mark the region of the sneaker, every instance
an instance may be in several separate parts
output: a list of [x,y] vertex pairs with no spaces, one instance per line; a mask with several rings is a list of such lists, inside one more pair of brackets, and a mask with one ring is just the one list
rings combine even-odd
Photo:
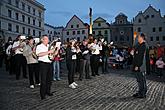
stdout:
[[30,85],[30,88],[33,89],[34,89],[34,85]]
[[60,81],[62,79],[58,78],[57,77],[57,81]]
[[39,86],[42,84],[39,83],[35,85]]
[[71,83],[75,86],[77,86],[79,85],[75,83],[75,82]]
[[75,89],[77,87],[73,85],[73,83],[69,85],[70,88]]

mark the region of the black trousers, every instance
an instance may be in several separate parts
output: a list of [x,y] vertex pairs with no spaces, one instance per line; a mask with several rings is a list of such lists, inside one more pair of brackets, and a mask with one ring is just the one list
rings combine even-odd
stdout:
[[90,62],[92,74],[92,76],[98,75],[99,61],[99,57],[100,59],[99,55],[92,55],[90,58]]
[[33,78],[35,75],[35,83],[38,84],[40,83],[39,78],[39,67],[38,63],[31,63],[33,64],[28,64],[29,75],[29,79],[30,85],[34,85],[34,78]]
[[52,74],[53,72],[52,68],[52,64],[51,63],[39,62],[39,67],[40,71],[39,71],[41,76],[41,80],[40,93],[41,98],[44,98],[46,94],[49,94],[51,90],[51,85],[53,76],[52,78]]
[[106,56],[102,56],[102,73],[104,73],[108,72],[108,57]]
[[13,61],[14,64],[12,66],[14,65],[14,71],[16,75],[16,79],[19,79],[21,72],[21,67],[23,71],[23,77],[27,77],[27,68],[26,70],[27,63],[26,58],[22,55],[24,54],[17,54],[15,55],[14,56],[14,63]]
[[143,96],[146,95],[147,90],[146,77],[144,72],[135,72],[136,77],[138,85],[138,93]]
[[69,85],[73,83],[74,81],[74,76],[76,69],[76,60],[71,60],[66,62],[68,71],[68,81]]

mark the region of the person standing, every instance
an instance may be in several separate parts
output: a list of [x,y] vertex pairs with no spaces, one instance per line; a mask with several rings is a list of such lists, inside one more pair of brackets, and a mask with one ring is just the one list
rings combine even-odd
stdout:
[[21,35],[18,35],[15,42],[13,44],[12,49],[14,52],[14,58],[15,66],[14,64],[11,66],[14,66],[14,71],[16,75],[16,80],[19,80],[21,72],[21,66],[23,70],[23,78],[27,78],[27,70],[26,69],[27,63],[26,59],[23,55],[23,49],[25,46],[26,45],[24,41],[23,40],[22,38],[21,40]]
[[40,92],[41,100],[45,99],[47,97],[45,97],[46,95],[51,96],[53,96],[53,93],[51,93],[51,89],[52,73],[52,66],[51,62],[48,57],[48,54],[50,54],[54,52],[53,50],[48,50],[49,44],[48,45],[49,39],[47,35],[43,35],[41,39],[41,41],[42,43],[36,47],[36,55],[38,56],[39,66],[40,71],[39,72],[41,76],[41,81]]
[[75,44],[76,43],[75,40],[70,40],[70,41],[66,49],[66,64],[68,71],[68,77],[69,87],[73,89],[74,89],[79,85],[77,84],[76,84],[74,80],[74,76],[76,69],[76,61],[77,57],[76,54],[78,53],[76,49]]
[[145,55],[146,47],[145,40],[145,36],[142,32],[138,37],[138,43],[135,47],[134,53],[133,66],[134,69],[133,69],[136,76],[137,81],[139,88],[138,86],[138,91],[137,93],[133,95],[133,97],[140,98],[145,98],[146,96],[147,89],[146,80],[145,73],[146,75],[146,63],[145,59],[146,61]]
[[33,57],[33,53],[35,52],[34,45],[33,46],[34,42],[33,37],[29,36],[28,39],[28,45],[26,45],[24,52],[24,56],[25,56],[27,61],[29,73],[29,77],[30,87],[32,89],[35,87],[34,82],[33,76],[35,75],[35,83],[36,85],[40,85],[39,76],[38,61],[38,60]]

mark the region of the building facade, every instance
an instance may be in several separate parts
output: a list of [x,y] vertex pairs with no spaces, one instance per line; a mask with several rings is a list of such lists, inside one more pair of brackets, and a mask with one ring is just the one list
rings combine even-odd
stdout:
[[102,37],[107,41],[110,42],[111,38],[110,37],[110,26],[109,22],[108,24],[106,20],[100,17],[97,18],[97,19],[93,21],[93,35],[95,38]]
[[111,39],[111,41],[113,41],[115,45],[122,46],[132,47],[133,39],[133,24],[127,20],[127,16],[125,14],[122,13],[118,14],[115,18],[115,22],[112,23],[110,27]]
[[66,25],[66,26],[63,31],[63,41],[66,42],[67,42],[71,39],[78,39],[76,40],[81,41],[85,38],[88,38],[89,29],[87,28],[89,28],[88,24],[84,23],[80,18],[78,18],[75,14],[69,21]]
[[26,36],[30,35],[34,37],[40,37],[44,32],[44,12],[45,10],[44,5],[41,4],[35,0],[1,0],[0,3],[0,36],[6,40],[9,38],[7,37],[12,37],[12,39],[15,39],[17,35],[21,34]]
[[60,38],[63,42],[63,31],[64,27],[55,27],[51,25],[45,23],[44,28],[46,36],[47,34],[48,36],[50,41],[55,40],[55,38]]
[[156,45],[159,41],[161,45],[165,45],[165,16],[163,17],[162,18],[160,10],[157,10],[150,5],[149,6],[144,12],[140,11],[136,16],[133,21],[133,28],[134,32],[139,32],[137,33],[143,32],[147,37],[147,39],[146,39],[150,47],[151,46],[156,46]]

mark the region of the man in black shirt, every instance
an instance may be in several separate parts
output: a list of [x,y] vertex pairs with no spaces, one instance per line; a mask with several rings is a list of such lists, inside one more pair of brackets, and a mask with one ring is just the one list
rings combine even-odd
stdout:
[[146,60],[145,55],[146,51],[145,36],[142,32],[138,37],[138,43],[135,47],[134,54],[133,67],[134,67],[133,69],[136,76],[137,81],[138,83],[139,89],[137,93],[133,95],[133,97],[140,98],[145,98],[146,96],[147,88],[145,75],[146,73]]

